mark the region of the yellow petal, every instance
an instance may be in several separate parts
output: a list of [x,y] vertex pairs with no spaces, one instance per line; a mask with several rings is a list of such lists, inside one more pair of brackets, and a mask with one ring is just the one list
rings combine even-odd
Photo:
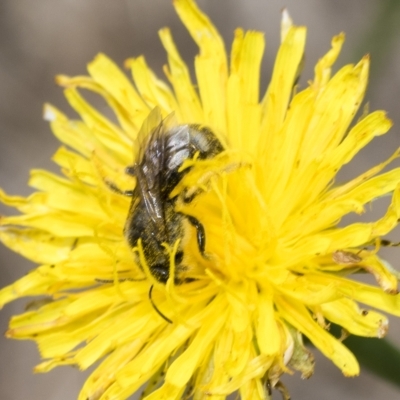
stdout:
[[169,28],[165,28],[159,31],[160,38],[164,47],[167,52],[169,64],[169,70],[167,70],[167,75],[174,89],[177,100],[177,106],[180,110],[181,122],[186,123],[192,123],[202,121],[204,120],[202,107],[196,91],[191,81],[189,71],[186,65],[183,61],[174,43]]
[[143,56],[140,57],[128,59],[125,63],[132,71],[133,78],[142,98],[151,109],[157,106],[161,108],[166,116],[178,108],[174,96],[168,86],[163,81],[159,80],[149,68]]
[[313,344],[321,350],[321,352],[331,359],[342,371],[345,376],[354,376],[359,374],[359,366],[355,357],[344,345],[322,328],[314,321],[309,313],[304,306],[280,298],[276,303],[281,314],[288,322],[310,339]]
[[88,70],[93,79],[105,89],[109,93],[135,118],[135,112],[142,113],[150,111],[149,107],[142,99],[136,91],[131,83],[128,79],[117,66],[117,65],[106,56],[100,52],[96,57],[88,66]]
[[369,337],[375,337],[382,338],[386,334],[388,327],[388,322],[386,316],[371,310],[363,310],[359,309],[354,301],[347,299],[342,299],[334,302],[322,304],[321,309],[325,317],[334,323],[338,323],[349,332],[355,335]]
[[[298,68],[304,53],[306,34],[306,29],[303,27],[291,27],[286,35],[282,44],[278,52],[270,84],[263,103],[264,108],[261,129],[261,135],[257,150],[260,157],[264,154],[268,154],[272,149],[279,148],[279,136],[275,137],[274,133],[280,130],[286,114]],[[268,163],[268,158],[266,168],[273,167]]]
[[200,53],[195,60],[195,68],[198,85],[204,113],[204,122],[218,132],[226,132],[226,119],[225,104],[226,100],[227,66],[226,56],[224,44],[219,34],[206,15],[201,12],[193,0],[174,0],[175,9],[200,49]]
[[318,91],[325,86],[329,80],[331,75],[331,67],[336,60],[340,52],[343,45],[346,36],[342,33],[333,38],[331,43],[332,47],[327,54],[322,57],[318,62],[315,67],[315,76],[314,80],[313,85]]

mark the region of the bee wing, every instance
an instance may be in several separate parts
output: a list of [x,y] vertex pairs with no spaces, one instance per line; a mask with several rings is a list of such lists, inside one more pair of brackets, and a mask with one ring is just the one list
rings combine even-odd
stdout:
[[161,138],[165,133],[167,131],[178,124],[175,117],[174,113],[169,114],[165,119],[162,119],[162,116],[160,107],[156,106],[149,114],[147,118],[144,121],[139,131],[135,141],[134,148],[134,163],[140,163],[143,159],[145,151],[149,148],[149,144]]
[[153,134],[162,123],[162,119],[161,110],[159,107],[155,107],[144,121],[139,131],[135,141],[133,150],[134,152],[134,162],[139,163],[143,158],[145,150],[149,141],[150,141]]
[[164,172],[166,160],[167,136],[166,132],[173,123],[174,118],[173,114],[169,115],[166,119],[162,120],[160,107],[156,107],[151,112],[141,128],[136,142],[137,152],[134,169],[138,184],[139,195],[145,206],[146,211],[155,225],[154,229],[162,235],[165,230],[164,199],[162,196],[162,189],[165,184],[165,176]]

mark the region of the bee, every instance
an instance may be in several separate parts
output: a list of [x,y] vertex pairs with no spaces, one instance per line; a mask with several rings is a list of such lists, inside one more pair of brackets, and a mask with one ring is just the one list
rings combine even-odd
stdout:
[[[159,109],[155,108],[150,114],[139,133],[136,145],[136,153],[133,165],[127,167],[125,173],[136,178],[136,188],[121,193],[132,197],[127,219],[124,228],[124,234],[131,248],[137,247],[140,238],[143,252],[151,274],[158,282],[165,284],[170,277],[170,256],[165,247],[165,243],[171,247],[185,235],[184,220],[188,221],[197,230],[197,242],[200,252],[204,257],[205,249],[205,231],[203,226],[196,218],[176,211],[176,204],[179,194],[171,198],[171,193],[176,186],[188,172],[190,168],[180,171],[183,162],[196,156],[200,159],[206,159],[213,158],[224,150],[222,144],[209,128],[195,124],[171,125],[169,118],[162,120]],[[187,268],[183,265],[184,255],[181,239],[175,255],[175,271],[174,282],[181,283],[178,272]],[[195,193],[190,196],[182,198],[186,203],[190,202],[198,195]],[[149,295],[151,299],[151,287]]]

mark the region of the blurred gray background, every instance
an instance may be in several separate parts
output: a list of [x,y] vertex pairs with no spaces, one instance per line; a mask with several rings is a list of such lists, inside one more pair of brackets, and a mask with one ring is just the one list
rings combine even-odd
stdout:
[[[30,168],[56,169],[49,159],[59,145],[41,116],[43,102],[50,102],[72,114],[53,78],[58,72],[72,75],[85,73],[85,65],[100,51],[107,54],[120,64],[128,57],[145,54],[149,64],[161,75],[161,67],[165,62],[165,56],[157,35],[158,28],[170,26],[183,56],[190,64],[196,49],[176,15],[169,0],[0,0],[0,186],[10,193],[25,195],[31,192],[26,185]],[[357,61],[368,51],[372,57],[371,83],[366,97],[370,104],[370,109],[386,109],[396,125],[390,134],[377,140],[356,158],[355,163],[342,175],[342,179],[352,176],[385,159],[400,143],[400,115],[399,111],[400,69],[400,0],[198,0],[199,4],[210,16],[224,37],[229,48],[233,31],[237,26],[266,31],[267,53],[263,63],[262,82],[264,88],[268,81],[279,41],[280,10],[287,6],[296,24],[308,25],[308,39],[306,51],[306,64],[301,84],[312,78],[313,64],[329,49],[331,37],[343,30],[347,35],[347,40],[337,65]],[[44,375],[32,375],[32,368],[40,359],[33,343],[12,341],[0,337],[0,400],[43,399],[66,400],[75,399],[87,374],[66,366]],[[330,400],[399,399],[400,390],[362,370],[360,378],[350,379],[344,378],[331,362],[317,355],[316,373],[309,381],[301,381],[298,374],[284,379],[294,400],[317,399]],[[0,286],[10,283],[31,269],[33,265],[0,246]],[[0,332],[4,332],[11,315],[22,311],[26,301],[19,301],[5,307],[0,314]],[[393,316],[389,338],[400,347],[400,325]],[[398,250],[386,251],[388,259],[400,269]],[[377,216],[383,212],[383,207],[378,204],[374,209]],[[400,242],[399,229],[391,238]]]

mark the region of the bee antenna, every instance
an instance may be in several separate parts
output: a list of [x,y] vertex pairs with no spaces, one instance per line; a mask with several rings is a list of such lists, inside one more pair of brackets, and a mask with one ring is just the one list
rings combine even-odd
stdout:
[[396,247],[400,246],[400,242],[393,242],[389,240],[385,239],[382,239],[380,242],[381,245],[387,247]]
[[149,290],[149,299],[150,301],[152,306],[159,316],[163,318],[166,321],[171,324],[173,323],[172,320],[171,320],[164,315],[157,307],[154,302],[152,298],[152,292],[154,285],[151,285],[150,289]]

